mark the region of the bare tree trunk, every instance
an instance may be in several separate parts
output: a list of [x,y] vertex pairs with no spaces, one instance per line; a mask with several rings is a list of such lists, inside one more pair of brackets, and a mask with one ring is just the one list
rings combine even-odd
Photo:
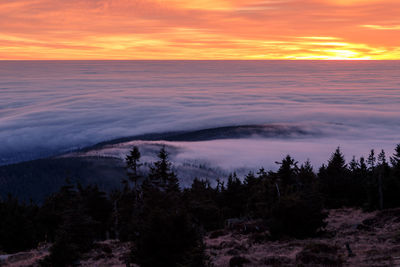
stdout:
[[279,187],[277,183],[275,183],[277,191],[278,197],[279,201],[280,199],[280,195],[281,197]]

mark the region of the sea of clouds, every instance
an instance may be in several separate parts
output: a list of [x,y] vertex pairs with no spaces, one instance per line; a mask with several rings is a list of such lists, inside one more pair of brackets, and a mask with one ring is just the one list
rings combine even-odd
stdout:
[[236,140],[218,140],[173,144],[186,148],[176,157],[189,158],[204,158],[224,168],[232,166],[271,166],[285,154],[290,153],[301,161],[310,158],[316,165],[325,161],[337,146],[341,146],[348,157],[366,155],[371,148],[388,150],[389,155],[400,140],[400,61],[387,61],[349,62],[337,61],[321,62],[299,61],[45,61],[17,62],[3,61],[0,65],[0,165],[52,155],[115,138],[149,133],[200,129],[232,125],[267,124],[294,125],[318,134],[307,137],[283,139],[277,138],[252,138]]

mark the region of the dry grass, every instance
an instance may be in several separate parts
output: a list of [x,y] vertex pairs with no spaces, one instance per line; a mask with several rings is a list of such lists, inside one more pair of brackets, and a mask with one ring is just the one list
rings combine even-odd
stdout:
[[[268,240],[268,232],[243,234],[235,230],[222,230],[215,233],[210,233],[205,239],[207,252],[215,266],[230,266],[230,262],[245,266],[356,266],[360,267],[381,266],[400,266],[400,209],[396,209],[379,212],[366,213],[355,209],[338,209],[329,211],[328,222],[325,233],[318,237],[302,240],[289,239],[277,241]],[[112,240],[96,243],[94,248],[82,258],[80,262],[81,266],[104,266],[124,267],[127,253],[129,253],[131,244]],[[1,266],[13,267],[20,266],[37,266],[37,261],[48,254],[48,245],[39,249],[0,257],[7,259],[0,262]],[[350,256],[345,244],[348,243],[354,255]]]
[[[367,213],[354,209],[338,209],[329,211],[328,222],[325,233],[319,237],[302,240],[289,239],[278,241],[270,241],[266,238],[255,238],[259,241],[254,243],[254,236],[268,236],[268,233],[262,233],[246,235],[226,230],[225,234],[214,239],[209,236],[205,239],[208,253],[216,266],[229,266],[229,262],[232,257],[232,248],[236,251],[235,256],[243,256],[251,262],[242,266],[354,266],[362,267],[379,266],[400,266],[400,209],[378,212]],[[354,255],[350,255],[346,247],[347,242]]]

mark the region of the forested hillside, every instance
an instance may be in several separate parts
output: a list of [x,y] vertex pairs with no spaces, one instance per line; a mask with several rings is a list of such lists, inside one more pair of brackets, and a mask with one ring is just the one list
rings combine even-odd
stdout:
[[58,192],[51,195],[39,206],[33,203],[19,201],[11,195],[0,202],[0,250],[10,253],[34,248],[44,242],[52,243],[49,256],[39,262],[41,266],[67,266],[78,262],[81,255],[92,248],[93,242],[112,238],[132,242],[131,250],[126,260],[127,263],[136,263],[142,266],[206,266],[210,264],[209,257],[205,252],[203,238],[205,232],[214,231],[239,222],[248,221],[257,222],[256,228],[267,230],[268,234],[260,236],[258,242],[265,240],[281,240],[287,238],[302,239],[320,235],[325,231],[327,210],[342,207],[355,207],[370,211],[400,207],[400,144],[391,156],[386,156],[384,151],[377,153],[372,150],[367,158],[353,159],[347,163],[339,148],[332,155],[326,164],[315,171],[309,162],[299,163],[289,155],[277,163],[279,167],[277,171],[269,171],[261,169],[256,173],[250,173],[245,177],[238,177],[235,173],[231,174],[227,182],[218,181],[217,186],[213,187],[209,182],[195,179],[190,188],[182,189],[169,161],[168,153],[163,147],[158,154],[158,160],[151,165],[149,173],[143,176],[140,150],[135,146],[126,157],[126,173],[121,190],[115,190],[108,195],[96,186],[76,184],[67,181]]

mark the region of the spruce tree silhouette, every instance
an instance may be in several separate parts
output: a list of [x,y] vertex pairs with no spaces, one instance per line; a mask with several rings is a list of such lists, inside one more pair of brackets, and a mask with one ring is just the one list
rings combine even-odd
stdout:
[[136,241],[136,246],[132,251],[132,255],[133,261],[144,267],[171,266],[202,266],[205,259],[202,238],[196,226],[185,205],[182,201],[182,194],[176,174],[172,170],[172,165],[168,158],[168,154],[163,146],[158,155],[158,160],[151,166],[148,178],[144,181],[142,186],[143,196],[143,203],[142,212],[140,216],[141,220],[138,230],[138,237]]
[[350,173],[347,167],[344,156],[338,147],[332,155],[328,162],[328,165],[326,167],[322,166],[318,175],[321,180],[322,191],[326,197],[326,204],[328,207],[335,208],[341,207],[348,204],[348,196],[352,194],[351,189],[349,186],[350,181],[349,176]]
[[385,197],[385,208],[391,208],[400,206],[400,199],[398,195],[400,191],[400,144],[398,144],[395,149],[395,150],[394,154],[390,157],[390,161],[392,165],[392,168],[390,172],[384,180],[383,187],[383,194]]
[[158,161],[154,162],[153,166],[150,167],[150,172],[148,176],[148,182],[153,186],[163,191],[176,192],[180,191],[177,177],[174,171],[172,171],[172,165],[169,159],[169,155],[164,146],[160,150],[158,156]]
[[136,191],[137,189],[137,184],[138,180],[140,177],[138,171],[139,167],[143,164],[139,163],[140,162],[141,154],[137,146],[134,146],[127,156],[126,157],[126,162],[128,173],[128,177],[130,181],[134,183],[134,187]]
[[373,148],[370,152],[370,154],[369,154],[367,162],[369,166],[370,170],[372,170],[373,171],[375,167],[376,163],[376,160],[375,151]]
[[393,155],[390,159],[392,165],[395,169],[395,171],[400,171],[400,144],[398,144],[395,149],[395,153]]

